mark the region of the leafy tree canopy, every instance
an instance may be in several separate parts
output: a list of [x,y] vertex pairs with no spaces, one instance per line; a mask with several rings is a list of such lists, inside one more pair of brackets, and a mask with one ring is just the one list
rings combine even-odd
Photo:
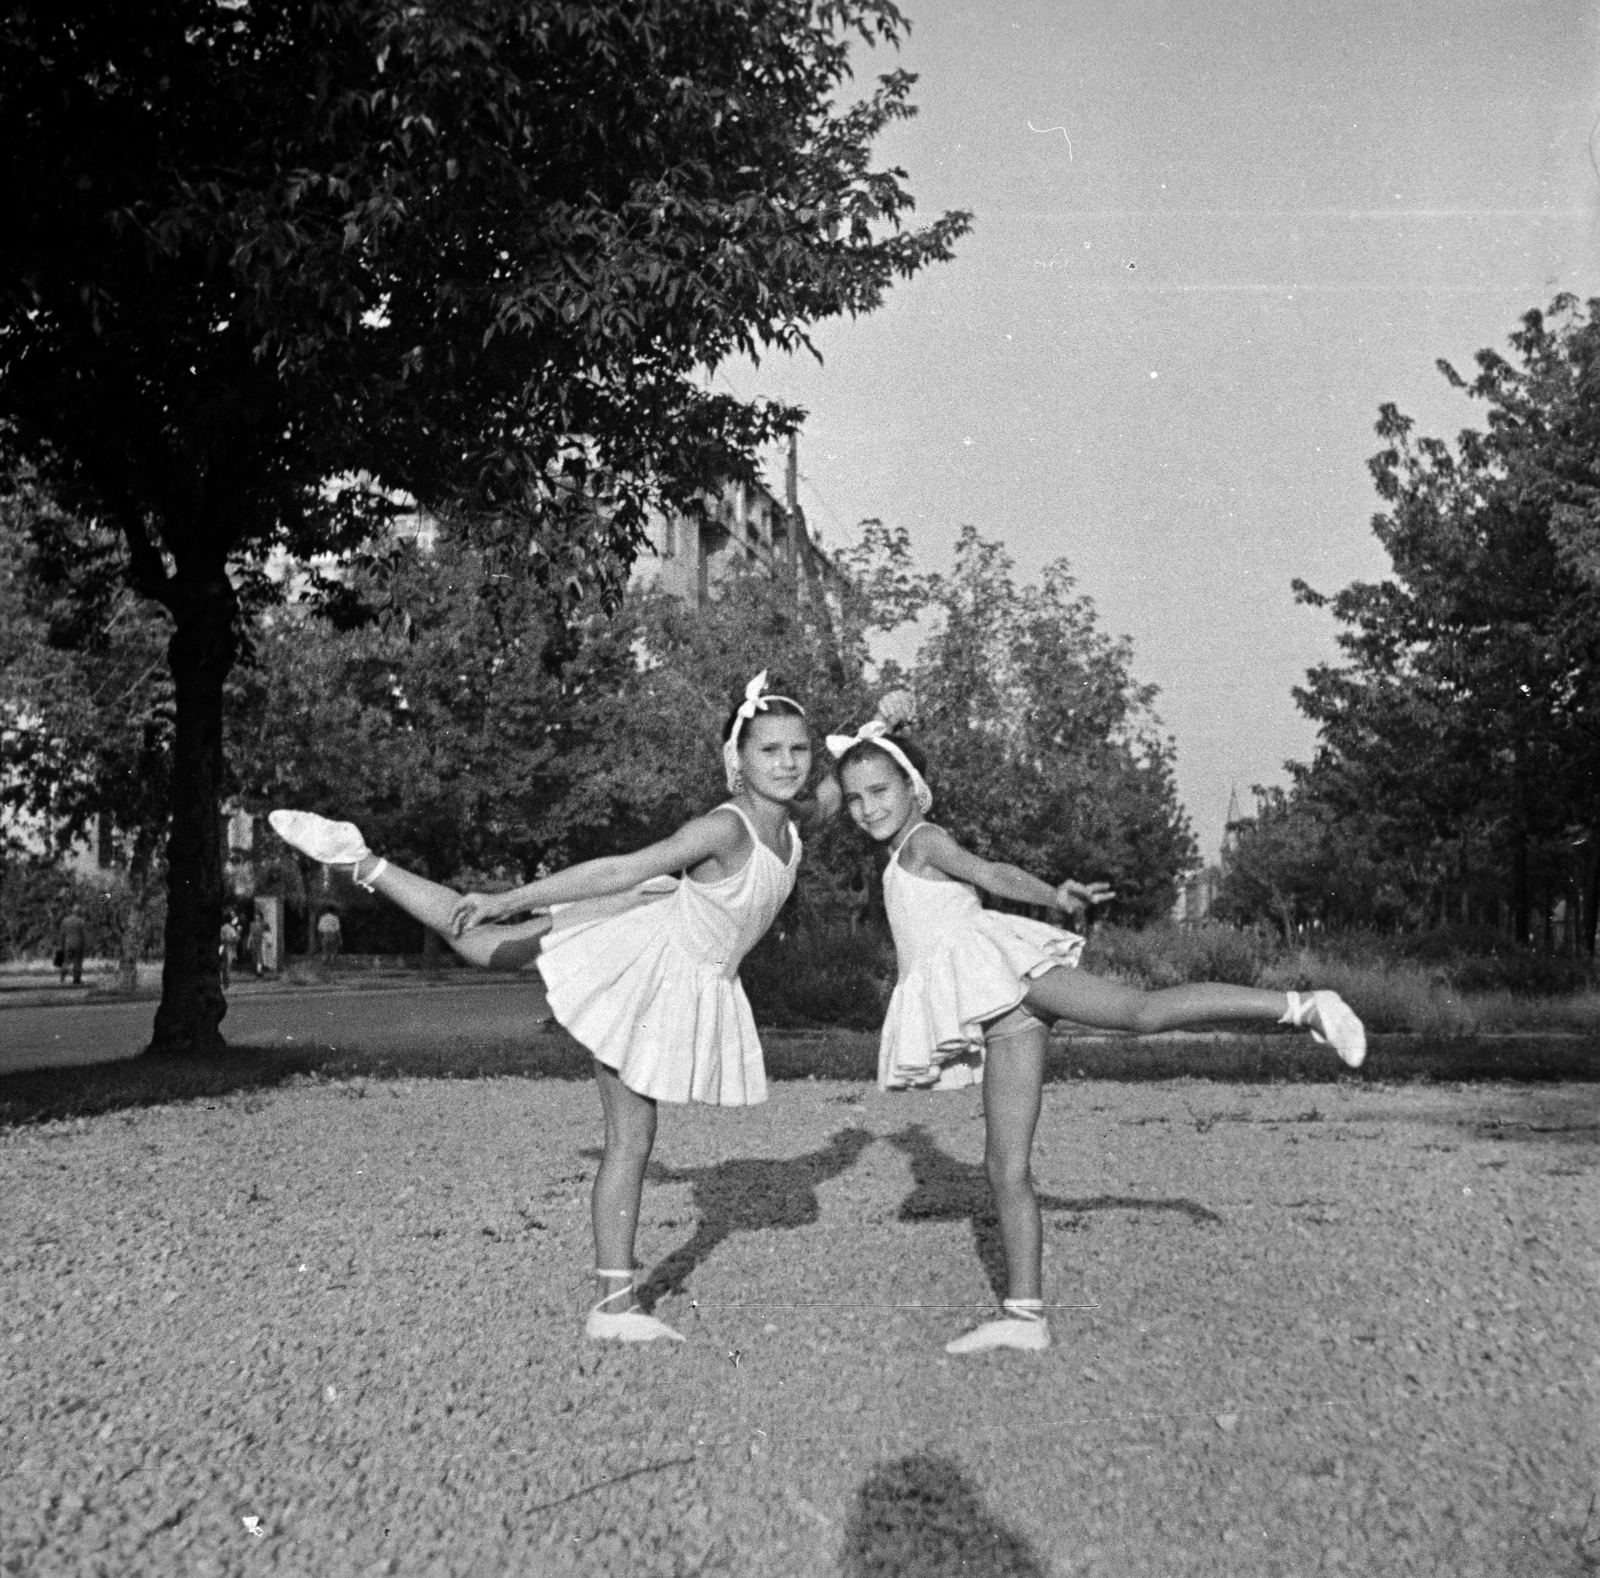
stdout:
[[[1385,446],[1369,463],[1384,509],[1372,521],[1394,569],[1381,583],[1356,583],[1330,598],[1297,581],[1300,601],[1330,608],[1340,623],[1344,663],[1319,665],[1295,693],[1302,710],[1319,725],[1320,745],[1311,764],[1291,767],[1301,835],[1342,822],[1344,844],[1359,825],[1366,855],[1323,849],[1322,876],[1302,883],[1302,909],[1324,908],[1336,864],[1345,887],[1356,870],[1387,870],[1401,894],[1368,895],[1377,909],[1417,924],[1451,898],[1471,904],[1484,897],[1486,867],[1499,874],[1489,887],[1511,898],[1518,934],[1526,939],[1535,891],[1583,904],[1590,940],[1600,908],[1600,468],[1600,302],[1558,297],[1548,312],[1530,311],[1511,338],[1513,359],[1484,349],[1471,382],[1441,361],[1443,376],[1486,408],[1485,428],[1462,430],[1455,445],[1414,434],[1414,424],[1391,404],[1381,408],[1377,431]],[[1284,804],[1272,805],[1275,841],[1289,825]]]
[[953,213],[910,231],[901,171],[872,169],[868,147],[882,127],[909,113],[910,76],[888,72],[859,104],[843,99],[853,43],[897,43],[906,24],[889,0],[620,0],[588,4],[538,0],[189,0],[135,7],[64,1],[7,10],[0,36],[0,442],[33,463],[63,509],[121,533],[131,583],[170,612],[174,712],[171,889],[159,1046],[213,1050],[224,1006],[216,977],[223,684],[237,652],[241,565],[280,545],[299,558],[358,546],[391,516],[398,493],[469,522],[479,541],[573,602],[591,585],[613,600],[652,499],[688,509],[714,480],[749,474],[755,448],[794,426],[799,412],[709,393],[702,372],[733,352],[796,348],[817,319],[873,310],[891,281],[947,256],[968,219]]

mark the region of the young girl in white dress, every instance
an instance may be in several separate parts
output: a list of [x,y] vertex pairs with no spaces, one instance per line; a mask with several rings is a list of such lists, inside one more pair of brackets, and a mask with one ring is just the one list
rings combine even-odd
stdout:
[[[629,855],[595,859],[498,895],[458,894],[372,856],[355,827],[301,812],[275,811],[268,820],[281,837],[319,862],[350,866],[358,883],[382,894],[441,935],[470,963],[514,968],[536,957],[554,1017],[592,1053],[605,1123],[605,1148],[591,1197],[599,1298],[584,1328],[591,1338],[636,1342],[682,1336],[637,1306],[634,1245],[645,1171],[655,1139],[657,1102],[692,1102],[737,1106],[763,1102],[767,1093],[761,1046],[737,972],[740,961],[767,929],[791,891],[802,852],[796,814],[834,815],[838,808],[837,785],[825,778],[814,801],[796,805],[808,779],[813,752],[803,710],[792,698],[765,694],[765,672],[752,681],[724,729],[723,761],[731,799],[658,843]],[[499,917],[533,911],[534,919],[511,925],[492,925]]]
[[[986,1125],[985,1167],[994,1195],[1007,1262],[1009,1289],[1000,1316],[947,1344],[947,1352],[961,1354],[1001,1347],[1039,1350],[1050,1344],[1041,1295],[1041,1223],[1030,1172],[1030,1153],[1039,1113],[1049,1023],[1059,1017],[1095,1027],[1144,1033],[1245,1019],[1305,1026],[1355,1068],[1365,1056],[1365,1033],[1356,1015],[1333,992],[1285,993],[1215,983],[1191,984],[1150,992],[1094,977],[1075,968],[1084,940],[1038,922],[981,908],[978,889],[1014,901],[1074,912],[1114,896],[1105,884],[1046,883],[1017,867],[977,858],[927,818],[933,802],[920,752],[881,715],[853,735],[828,737],[827,746],[837,761],[846,809],[857,826],[890,849],[883,894],[897,953],[898,973],[880,1044],[879,1083],[884,1088],[959,1086],[981,1081]],[[907,716],[897,696],[879,708],[893,719]]]

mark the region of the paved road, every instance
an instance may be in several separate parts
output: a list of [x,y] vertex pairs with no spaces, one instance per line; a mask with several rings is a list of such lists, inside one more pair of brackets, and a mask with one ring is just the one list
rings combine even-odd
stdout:
[[[537,1026],[548,1014],[537,977],[521,982],[441,983],[348,989],[280,990],[233,998],[223,1028],[231,1043],[259,1045],[306,1041],[352,1046],[373,1042],[398,1050],[425,1047],[464,1032],[482,1039],[514,1039]],[[156,1007],[153,998],[127,1002],[7,1009],[0,1013],[0,1074],[31,1068],[107,1062],[137,1055],[148,1044]]]

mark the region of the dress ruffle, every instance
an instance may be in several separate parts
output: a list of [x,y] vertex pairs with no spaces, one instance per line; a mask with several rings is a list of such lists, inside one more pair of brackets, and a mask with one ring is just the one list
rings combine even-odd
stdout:
[[762,844],[743,812],[729,805],[747,824],[754,847],[741,871],[712,884],[662,877],[624,894],[555,907],[537,961],[554,1017],[628,1088],[662,1102],[749,1106],[767,1100],[767,1086],[762,1051],[748,1000],[736,974],[741,959],[764,933],[791,890],[801,854],[798,834],[791,829],[792,853],[787,865]]
[[958,1088],[981,1081],[984,1046],[983,1025],[1020,1006],[1026,994],[1026,981],[1053,968],[1076,965],[1085,943],[1082,937],[1028,918],[977,908],[960,926],[945,931],[933,947],[921,953],[897,983],[889,1005],[880,1044],[879,1085],[885,1088],[919,1087]]
[[662,1102],[752,1106],[768,1098],[763,1055],[749,1004],[739,981],[722,973],[722,965],[690,956],[672,937],[672,904],[657,902],[621,914],[551,932],[538,959],[552,1013],[565,1028],[634,1091]]

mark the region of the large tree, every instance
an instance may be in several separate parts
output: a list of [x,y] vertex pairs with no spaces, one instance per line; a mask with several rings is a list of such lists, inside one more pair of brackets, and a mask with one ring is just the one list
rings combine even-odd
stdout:
[[[1484,892],[1484,866],[1493,863],[1499,895],[1510,899],[1516,935],[1527,941],[1535,898],[1581,901],[1591,948],[1600,902],[1600,305],[1561,296],[1547,312],[1531,311],[1511,338],[1513,357],[1481,350],[1471,382],[1444,361],[1438,365],[1451,384],[1486,407],[1485,428],[1462,430],[1455,445],[1414,433],[1414,423],[1391,404],[1381,408],[1377,431],[1385,446],[1369,464],[1385,507],[1372,521],[1394,571],[1383,581],[1353,584],[1330,598],[1296,582],[1301,601],[1330,608],[1341,624],[1342,663],[1318,665],[1295,697],[1321,733],[1314,760],[1294,770],[1293,799],[1311,810],[1308,826],[1341,824],[1346,843],[1358,827],[1372,868],[1387,867],[1401,894],[1390,910],[1416,924],[1467,908]],[[1356,865],[1348,850],[1336,859],[1345,880]]]
[[717,477],[749,475],[755,449],[795,425],[799,412],[710,393],[703,372],[734,352],[803,346],[809,323],[876,308],[891,281],[948,256],[966,215],[907,231],[903,172],[871,169],[868,148],[885,123],[910,113],[906,73],[885,74],[862,103],[841,100],[853,43],[897,43],[906,25],[889,0],[612,0],[608,3],[507,0],[175,0],[156,7],[59,1],[8,8],[0,32],[0,438],[35,465],[64,506],[121,534],[130,583],[170,615],[175,720],[165,975],[154,1046],[202,1053],[221,1046],[216,946],[222,875],[217,819],[224,685],[239,648],[239,567],[280,546],[301,557],[352,547],[382,527],[397,492],[466,521],[482,545],[576,598],[592,582],[616,590],[652,501],[689,509]]
[[1195,841],[1174,789],[1174,747],[1153,712],[1157,688],[1135,680],[1131,641],[1106,635],[1091,597],[1081,592],[1065,560],[1047,565],[1038,585],[1017,587],[1004,547],[965,527],[958,538],[953,573],[927,578],[928,607],[937,622],[911,673],[918,706],[918,732],[927,744],[941,819],[981,855],[1017,862],[1048,877],[1109,880],[1119,892],[1119,913],[1140,924],[1170,911],[1177,877],[1195,864]]

